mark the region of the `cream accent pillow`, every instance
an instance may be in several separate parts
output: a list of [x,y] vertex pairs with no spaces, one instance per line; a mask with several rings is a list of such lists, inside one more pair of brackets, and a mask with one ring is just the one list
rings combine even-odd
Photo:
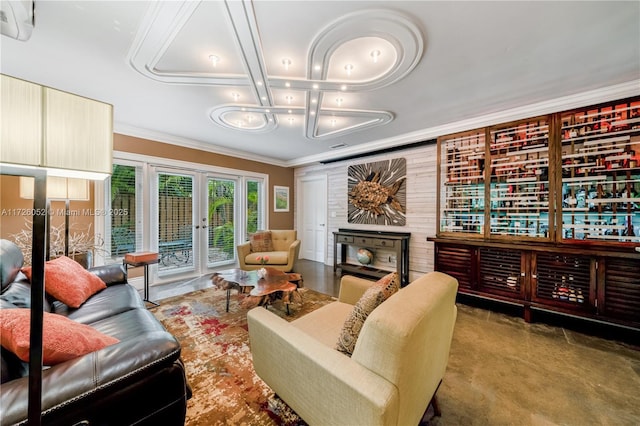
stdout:
[[355,305],[344,324],[336,346],[337,350],[349,356],[351,356],[355,347],[360,331],[369,314],[378,306],[399,290],[399,278],[397,273],[393,272],[383,277],[368,289],[365,292]]

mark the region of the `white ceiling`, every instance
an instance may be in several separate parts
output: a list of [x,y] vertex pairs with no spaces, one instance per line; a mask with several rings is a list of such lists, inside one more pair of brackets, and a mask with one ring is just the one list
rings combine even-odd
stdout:
[[[640,1],[541,2],[381,1],[232,1],[36,1],[36,23],[29,41],[0,37],[0,69],[3,73],[113,104],[116,132],[188,146],[281,165],[296,166],[431,139],[442,134],[617,98],[640,94]],[[212,54],[219,58],[215,68],[209,58]],[[381,51],[375,63],[371,51]],[[282,60],[292,61],[286,68]]]

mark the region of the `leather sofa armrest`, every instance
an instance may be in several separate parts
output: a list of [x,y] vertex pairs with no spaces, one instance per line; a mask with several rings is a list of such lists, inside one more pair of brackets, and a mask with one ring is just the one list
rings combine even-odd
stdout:
[[118,284],[127,284],[127,275],[123,264],[110,264],[108,265],[99,266],[88,269],[91,272],[96,275],[100,278],[105,282],[107,286]]
[[[42,409],[44,414],[63,408],[70,404],[76,404],[79,410],[95,398],[101,398],[99,394],[116,392],[132,383],[140,381],[154,372],[171,365],[179,359],[180,345],[175,338],[165,331],[146,333],[141,339],[128,339],[102,349],[62,363],[43,370],[42,381]],[[28,376],[2,384],[2,392],[0,400],[3,424],[14,424],[26,419],[28,406]]]
[[341,280],[340,289],[338,299],[341,302],[355,305],[367,289],[376,283],[370,280],[349,275],[344,275]]
[[[374,373],[340,352],[321,343],[278,316],[262,307],[257,307],[248,312],[248,321],[250,344],[255,371],[281,398],[309,424],[363,424],[372,425],[395,424],[398,414],[398,399],[397,388],[384,378]],[[323,395],[322,404],[318,404],[319,389]],[[333,407],[328,411],[325,407]]]

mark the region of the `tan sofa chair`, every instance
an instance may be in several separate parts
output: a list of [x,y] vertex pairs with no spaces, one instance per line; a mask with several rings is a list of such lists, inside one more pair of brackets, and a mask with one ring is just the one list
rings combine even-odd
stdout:
[[270,230],[273,251],[252,251],[250,241],[237,246],[237,252],[239,264],[239,268],[243,270],[254,270],[262,268],[263,266],[258,258],[266,255],[269,259],[265,265],[285,272],[291,272],[298,257],[300,246],[300,240],[297,239],[297,230]]
[[250,343],[255,371],[272,389],[282,399],[310,425],[417,425],[431,402],[435,402],[435,395],[446,369],[457,312],[455,301],[458,284],[456,279],[439,272],[431,272],[409,284],[374,309],[364,322],[351,357],[336,350],[335,346],[345,320],[362,294],[374,282],[350,276],[343,276],[338,301],[326,305],[290,323],[264,308],[255,308],[248,312]]

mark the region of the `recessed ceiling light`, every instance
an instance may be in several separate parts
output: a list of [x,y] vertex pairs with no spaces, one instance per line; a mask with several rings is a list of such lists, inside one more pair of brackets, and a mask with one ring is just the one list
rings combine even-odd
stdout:
[[377,63],[379,57],[381,53],[380,50],[374,50],[371,52],[371,56],[374,63]]
[[286,97],[285,95],[285,99],[289,105],[290,104],[291,104],[294,98],[292,97],[294,96],[288,95]]
[[240,97],[240,94],[236,92],[232,92],[231,95],[234,100],[234,101],[238,101]]
[[310,101],[314,104],[318,103],[317,102],[317,99],[315,98],[314,98]]
[[214,55],[209,55],[209,59],[211,62],[213,67],[215,68],[220,60],[220,59],[218,56]]
[[247,110],[245,109],[247,108],[243,107],[241,109],[243,112]]
[[311,111],[310,114],[311,115],[313,116],[317,113],[315,111]]
[[288,70],[292,62],[290,59],[286,58],[285,57],[282,61],[283,67],[284,65],[285,70]]
[[285,87],[290,87],[291,86],[290,82],[286,82],[285,85]]
[[342,85],[340,88],[340,90],[345,91],[347,90],[347,86],[346,85]]
[[270,109],[266,109],[265,111],[266,113],[270,113]]
[[339,105],[337,106],[341,106],[343,102],[343,98],[338,98],[337,97],[336,102]]
[[347,75],[350,76],[354,68],[355,67],[351,64],[346,64],[344,68],[345,68]]
[[262,86],[263,82],[262,84],[262,81],[258,81],[255,83],[259,86]]
[[313,89],[318,89],[319,87],[320,86],[316,83],[312,85]]
[[291,114],[292,112],[292,111],[290,108],[288,111],[288,114]]
[[262,96],[261,99],[262,100],[266,100],[266,96]]
[[318,64],[314,66],[314,69],[317,71],[321,70],[321,66]]

